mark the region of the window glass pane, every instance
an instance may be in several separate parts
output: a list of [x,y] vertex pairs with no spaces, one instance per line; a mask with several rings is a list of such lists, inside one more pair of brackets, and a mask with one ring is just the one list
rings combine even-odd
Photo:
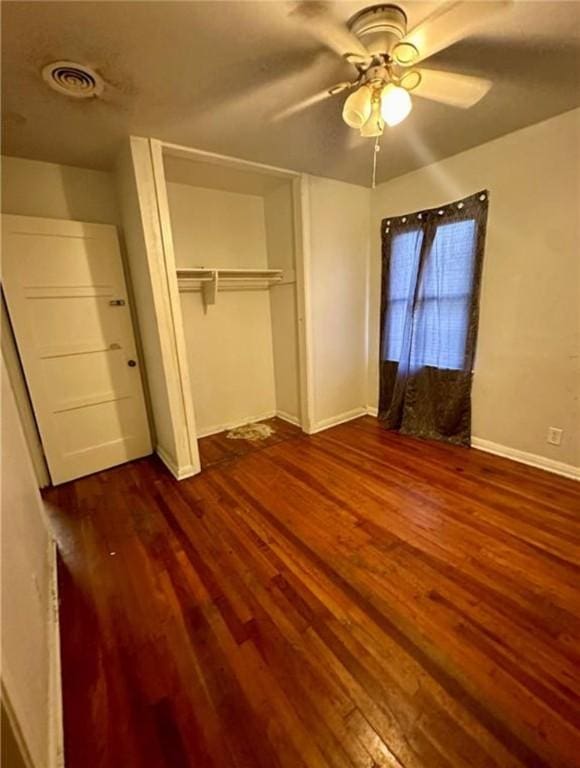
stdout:
[[394,235],[391,247],[389,281],[389,300],[406,299],[411,296],[414,289],[417,267],[423,236],[421,229]]
[[443,369],[462,369],[464,364],[466,339],[469,320],[469,297],[459,297],[455,299],[427,299],[419,303],[416,308],[413,325],[413,337],[410,366],[413,371],[425,365]]
[[[396,361],[400,359],[405,327],[405,322],[411,309],[417,275],[418,261],[424,233],[418,229],[396,235],[392,238],[389,267],[388,286],[388,301],[385,322],[385,329],[382,354],[382,359]],[[410,325],[410,316],[408,320]]]
[[411,369],[427,365],[444,369],[462,369],[465,361],[465,348],[469,319],[469,309],[472,289],[476,235],[476,223],[473,219],[438,226],[431,249],[427,257],[419,288],[418,302],[415,310],[411,356]]
[[472,285],[476,224],[475,220],[467,220],[438,226],[432,246],[423,273],[420,294],[425,297],[447,297],[470,294]]

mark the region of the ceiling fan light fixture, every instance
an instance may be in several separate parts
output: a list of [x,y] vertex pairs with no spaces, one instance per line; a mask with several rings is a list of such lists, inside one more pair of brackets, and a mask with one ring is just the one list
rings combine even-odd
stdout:
[[332,96],[336,95],[350,87],[352,85],[348,82],[341,82],[332,87],[328,89],[328,95]]
[[418,70],[411,70],[402,76],[399,81],[399,85],[408,91],[412,91],[418,87],[421,84],[422,78],[421,72]]
[[382,135],[384,130],[384,121],[381,112],[381,102],[380,98],[375,97],[372,101],[371,113],[368,119],[360,128],[360,136],[367,138],[374,138]]
[[349,95],[344,104],[342,115],[346,124],[353,128],[361,128],[368,120],[371,115],[372,108],[371,99],[371,92],[368,86],[364,85]]
[[404,36],[407,30],[407,17],[402,8],[391,3],[381,3],[363,9],[352,17],[347,24],[349,30],[357,36],[373,56],[389,53],[393,48]]
[[351,64],[355,66],[360,65],[366,65],[372,60],[370,56],[357,53],[348,52],[343,55],[344,60]]
[[394,61],[402,66],[410,66],[419,58],[419,51],[412,43],[406,42],[400,42],[394,48],[392,54]]
[[412,108],[412,102],[409,94],[407,90],[390,82],[382,91],[381,96],[381,114],[386,124],[392,127],[403,121],[409,114]]

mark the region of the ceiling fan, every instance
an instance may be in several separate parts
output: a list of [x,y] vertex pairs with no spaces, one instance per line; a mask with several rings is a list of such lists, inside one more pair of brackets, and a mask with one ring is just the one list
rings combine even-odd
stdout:
[[380,137],[385,126],[394,126],[406,119],[412,108],[412,95],[460,108],[469,108],[482,99],[493,85],[490,80],[473,76],[418,67],[421,62],[472,33],[472,31],[512,5],[513,0],[499,0],[495,2],[475,2],[468,0],[451,0],[441,4],[433,13],[411,30],[407,30],[407,17],[401,6],[390,4],[379,4],[362,9],[345,24],[334,16],[329,5],[321,2],[302,2],[290,14],[303,24],[308,32],[356,68],[356,76],[352,81],[340,83],[280,113],[286,116],[328,97],[350,91],[343,108],[343,120],[351,127],[358,130],[363,137]]

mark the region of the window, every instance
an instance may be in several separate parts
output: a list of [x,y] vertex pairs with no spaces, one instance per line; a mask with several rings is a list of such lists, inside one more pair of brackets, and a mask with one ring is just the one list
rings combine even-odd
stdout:
[[470,444],[471,392],[478,323],[478,301],[484,254],[489,198],[487,189],[447,204],[443,206],[383,219],[381,223],[383,276],[381,299],[381,350],[379,370],[379,418],[387,428],[400,430],[408,434],[466,445]]
[[[409,366],[412,371],[425,366],[458,370],[465,367],[467,337],[472,299],[477,228],[476,219],[467,219],[449,223],[433,224],[430,233],[417,229],[393,235],[390,254],[388,288],[383,349],[383,359],[398,362],[405,354],[402,344],[409,344]],[[420,275],[418,273],[424,237],[433,238],[428,245]]]

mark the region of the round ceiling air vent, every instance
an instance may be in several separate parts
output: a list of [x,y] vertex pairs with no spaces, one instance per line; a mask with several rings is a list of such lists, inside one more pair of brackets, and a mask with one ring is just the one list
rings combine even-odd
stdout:
[[49,86],[60,93],[75,98],[86,98],[97,97],[102,93],[104,86],[104,81],[94,70],[85,65],[67,61],[58,61],[46,65],[42,71],[42,76]]

